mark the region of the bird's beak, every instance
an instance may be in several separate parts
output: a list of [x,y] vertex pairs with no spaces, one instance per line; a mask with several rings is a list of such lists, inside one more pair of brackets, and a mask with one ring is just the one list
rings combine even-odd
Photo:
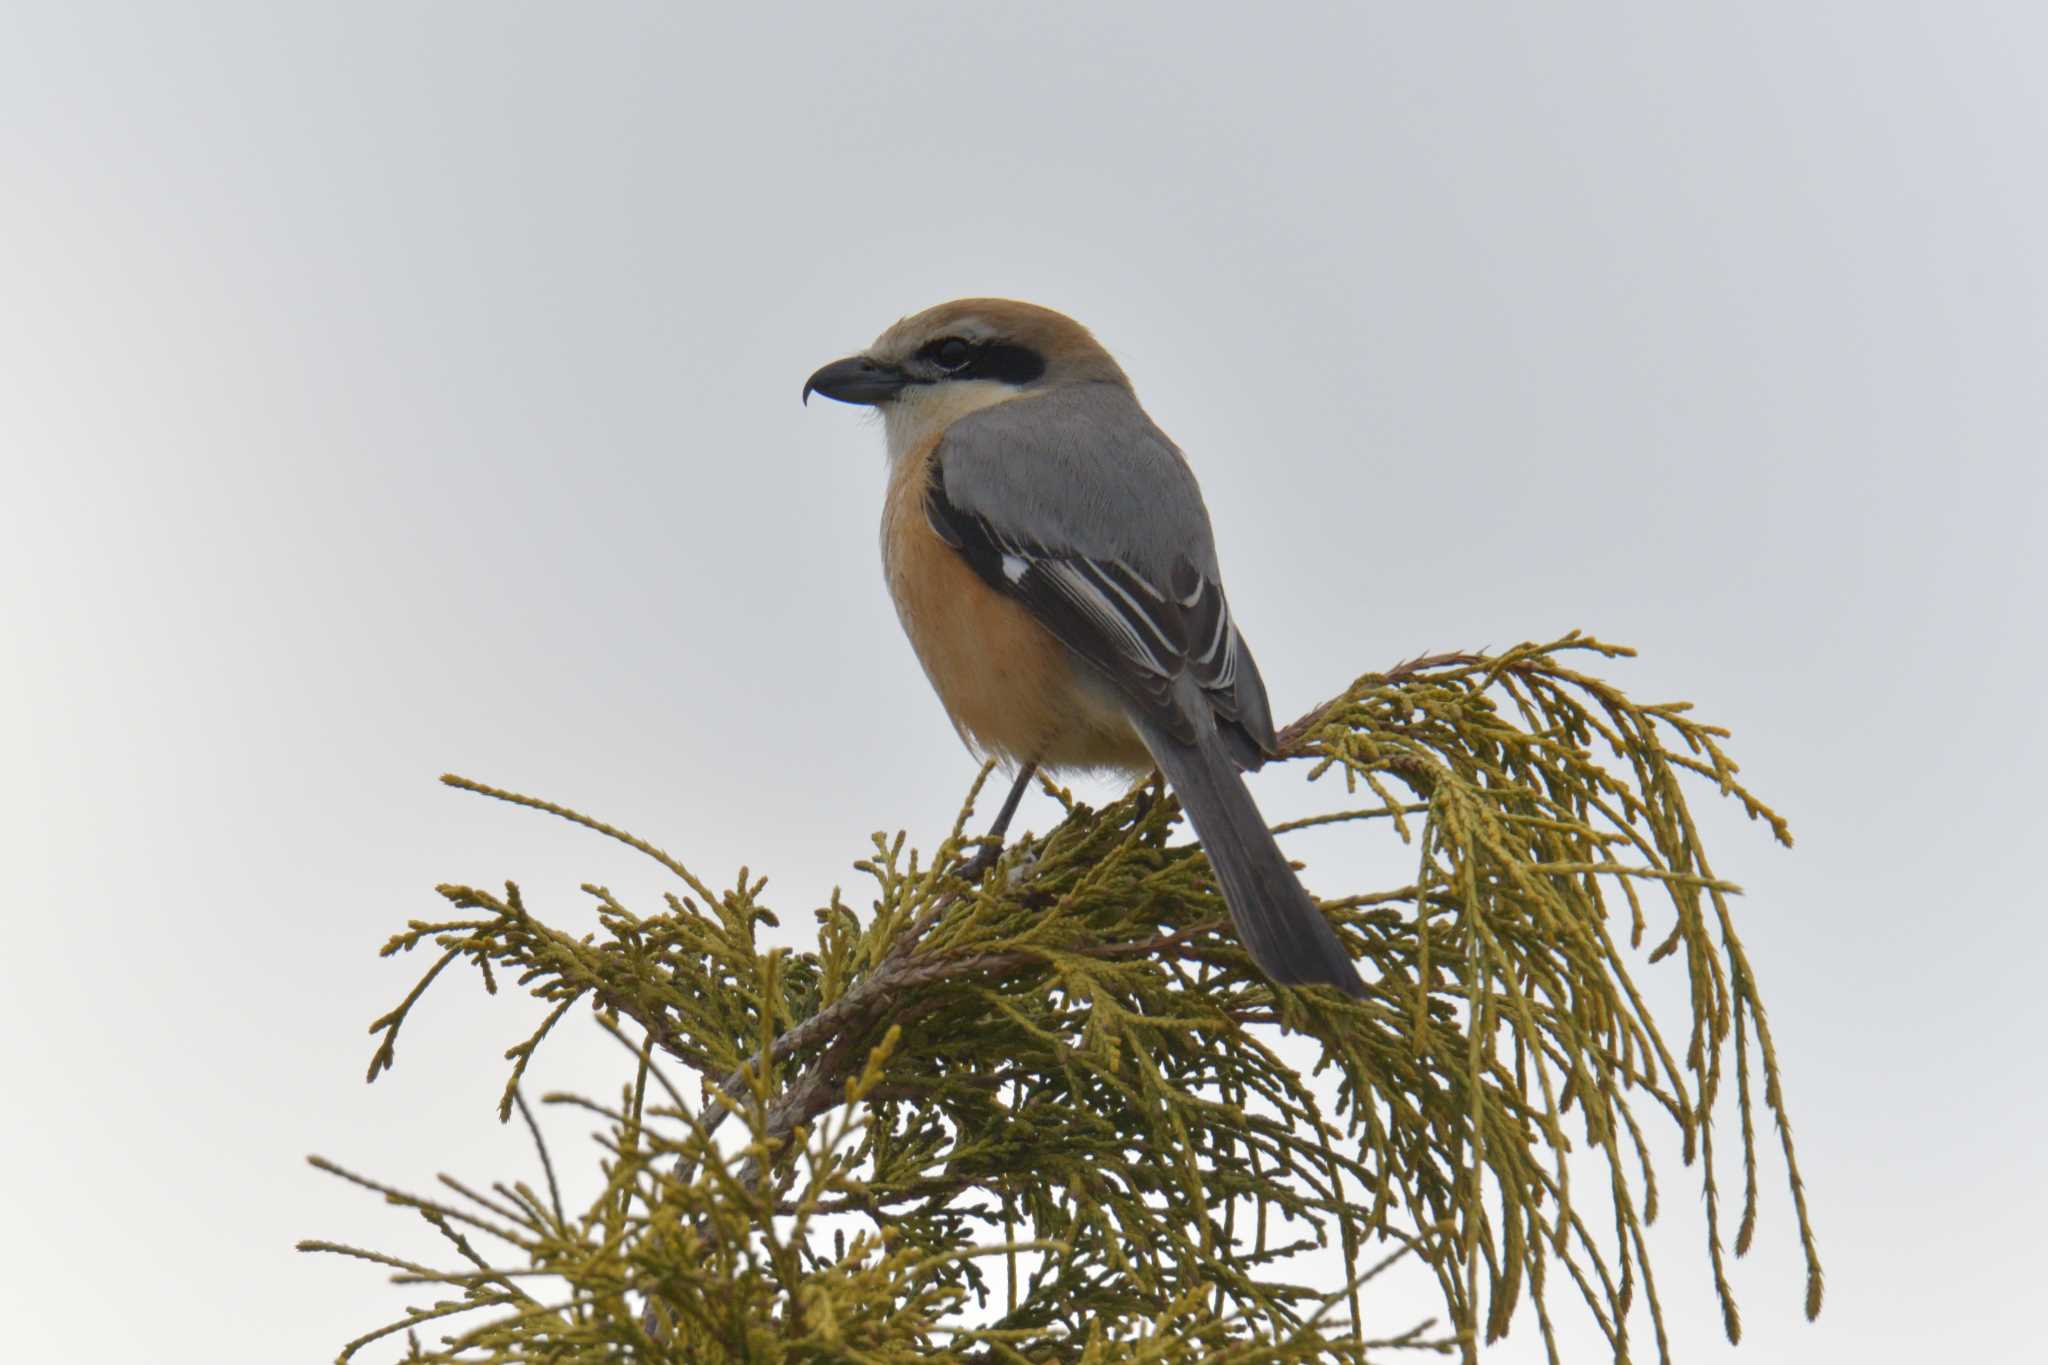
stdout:
[[828,364],[810,376],[803,387],[803,399],[806,404],[812,392],[843,402],[873,406],[887,403],[895,397],[909,381],[901,369],[863,356],[854,356]]

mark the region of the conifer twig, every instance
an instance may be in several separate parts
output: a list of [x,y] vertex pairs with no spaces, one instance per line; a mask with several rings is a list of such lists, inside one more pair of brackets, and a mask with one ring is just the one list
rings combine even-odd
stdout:
[[[421,1217],[453,1251],[445,1267],[325,1241],[304,1244],[442,1287],[443,1299],[349,1345],[427,1326],[454,1333],[410,1359],[596,1362],[631,1353],[717,1362],[772,1358],[1074,1360],[1126,1354],[1161,1361],[1365,1359],[1396,1348],[1455,1350],[1470,1361],[1528,1307],[1554,1362],[1553,1300],[1575,1294],[1621,1360],[1642,1304],[1661,1360],[1671,1353],[1644,1230],[1660,1203],[1650,1140],[1661,1117],[1696,1171],[1710,1226],[1707,1269],[1731,1331],[1739,1320],[1718,1235],[1722,1165],[1742,1171],[1736,1251],[1755,1237],[1761,1147],[1780,1149],[1813,1314],[1823,1286],[1772,1038],[1751,960],[1735,935],[1731,885],[1710,867],[1685,789],[1699,778],[1789,844],[1785,822],[1747,790],[1721,741],[1682,704],[1640,705],[1565,658],[1628,652],[1576,634],[1494,653],[1433,653],[1366,677],[1281,730],[1283,756],[1342,781],[1342,802],[1292,826],[1405,845],[1412,875],[1321,902],[1370,982],[1362,1000],[1269,986],[1236,943],[1198,847],[1175,841],[1175,804],[1139,790],[1094,811],[1058,791],[1065,817],[1020,848],[1018,875],[967,887],[948,875],[968,809],[926,867],[900,836],[874,839],[874,912],[862,917],[834,895],[819,912],[816,950],[791,955],[756,938],[773,916],[748,870],[719,892],[657,846],[566,807],[456,778],[450,783],[569,820],[651,856],[682,883],[663,912],[641,916],[596,885],[599,932],[575,937],[543,923],[518,892],[442,886],[459,918],[410,923],[385,952],[429,951],[425,975],[375,1027],[380,1072],[411,1009],[452,962],[474,964],[487,990],[512,980],[544,1007],[541,1025],[513,1049],[503,1113],[519,1108],[540,1152],[542,1183],[442,1181],[463,1203],[422,1199],[323,1164]],[[585,999],[608,1030],[634,1020],[636,1073],[615,1104],[549,1095],[603,1119],[601,1193],[578,1211],[516,1086],[552,1029]],[[1368,1337],[1357,1294],[1382,1243],[1407,1247],[1439,1286],[1450,1327]],[[1301,1285],[1286,1259],[1316,1246],[1342,1252],[1336,1284]],[[1688,996],[1654,1012],[1635,975],[1668,961]],[[1323,1080],[1313,1085],[1274,1044],[1276,1027],[1311,1040]],[[671,1056],[698,1072],[711,1103],[689,1107],[655,1062]],[[1008,1281],[995,1322],[974,1315],[994,1276]],[[1573,1188],[1590,1166],[1600,1217],[1583,1216]],[[1716,1102],[1735,1105],[1740,1122],[1714,1131]],[[737,1112],[744,1141],[714,1141]]]

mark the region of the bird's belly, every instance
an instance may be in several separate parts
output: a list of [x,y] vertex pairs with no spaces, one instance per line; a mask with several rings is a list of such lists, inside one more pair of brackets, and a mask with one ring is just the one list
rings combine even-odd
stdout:
[[1084,666],[1019,604],[988,587],[956,552],[931,530],[920,502],[892,497],[883,522],[884,567],[898,615],[927,676],[963,739],[978,752],[1017,762],[1037,762],[1046,767],[1144,771],[1152,760],[1108,688],[1084,675]]

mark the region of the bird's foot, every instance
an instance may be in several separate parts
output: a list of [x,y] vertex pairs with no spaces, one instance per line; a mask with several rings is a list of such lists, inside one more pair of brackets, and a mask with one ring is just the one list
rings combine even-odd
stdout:
[[[1004,844],[986,840],[972,857],[956,865],[951,874],[970,884],[977,884],[984,880],[997,864],[1004,850]],[[1014,890],[1023,884],[1035,871],[1038,860],[1036,852],[1026,848],[1005,875],[1004,884],[1007,889]]]
[[1038,855],[1034,850],[1027,848],[1021,852],[1020,856],[1006,874],[1005,881],[1008,889],[1015,890],[1024,884],[1035,872],[1038,861]]
[[972,857],[956,865],[953,875],[970,884],[979,883],[997,863],[1001,856],[1003,845],[1000,840],[984,839]]

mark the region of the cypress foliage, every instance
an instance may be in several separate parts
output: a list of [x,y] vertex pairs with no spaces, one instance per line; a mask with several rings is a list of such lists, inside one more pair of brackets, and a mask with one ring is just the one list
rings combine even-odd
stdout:
[[[1368,676],[1282,732],[1285,754],[1344,789],[1342,808],[1305,822],[1383,825],[1411,847],[1415,881],[1326,902],[1371,989],[1366,999],[1270,987],[1250,966],[1168,793],[1147,786],[1099,810],[1073,802],[1049,833],[1014,844],[979,887],[950,874],[975,848],[966,823],[982,781],[928,863],[898,837],[875,836],[865,917],[833,894],[810,952],[763,949],[756,929],[775,920],[747,871],[720,892],[655,846],[568,808],[450,776],[448,784],[566,819],[639,849],[678,881],[661,912],[641,915],[595,885],[601,932],[574,938],[545,924],[516,888],[439,887],[452,916],[409,924],[383,952],[436,954],[415,988],[379,1021],[371,1078],[390,1065],[406,1015],[445,967],[464,963],[552,1004],[538,1031],[514,1047],[500,1115],[531,1127],[543,1180],[409,1194],[313,1159],[425,1220],[447,1241],[448,1259],[433,1266],[323,1241],[301,1247],[373,1261],[435,1296],[408,1316],[347,1344],[340,1358],[401,1332],[415,1361],[1359,1361],[1413,1348],[1476,1359],[1526,1301],[1551,1352],[1554,1303],[1577,1300],[1621,1359],[1671,1357],[1644,1233],[1660,1198],[1645,1129],[1674,1127],[1706,1201],[1708,1267],[1735,1340],[1713,1115],[1732,1074],[1742,1186],[1733,1249],[1746,1251],[1755,1230],[1760,1119],[1774,1129],[1807,1263],[1807,1313],[1819,1312],[1822,1285],[1768,1023],[1729,910],[1734,888],[1710,868],[1682,788],[1712,788],[1791,843],[1785,824],[1742,785],[1715,729],[1678,704],[1641,706],[1569,662],[1629,652],[1576,634],[1498,655],[1436,655]],[[548,1095],[599,1119],[599,1194],[570,1209],[519,1083],[535,1051],[579,1001],[630,1051],[630,1076],[612,1102]],[[1426,1267],[1441,1292],[1442,1321],[1382,1331],[1370,1280],[1404,1256]],[[1653,1019],[1635,974],[1667,959],[1688,985],[1688,1015]],[[1319,1285],[1292,1282],[1310,1248],[1344,1269]],[[1316,1059],[1307,1076],[1287,1059],[1306,1039]]]

